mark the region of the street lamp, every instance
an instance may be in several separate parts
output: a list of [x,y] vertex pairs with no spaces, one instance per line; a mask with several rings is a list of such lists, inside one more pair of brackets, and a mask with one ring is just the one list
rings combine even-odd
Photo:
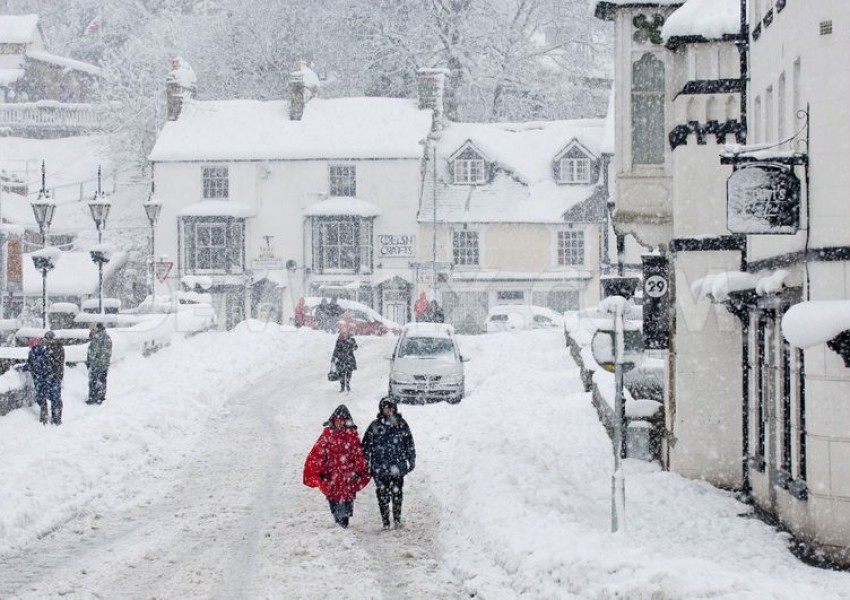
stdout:
[[[41,170],[41,187],[37,199],[31,203],[34,215],[39,228],[42,240],[42,254],[46,247],[46,236],[52,222],[55,211],[56,205],[46,188],[46,177],[45,164],[43,160]],[[43,282],[42,299],[42,322],[43,328],[47,329],[47,309],[46,280],[47,272],[54,267],[49,256],[37,256],[38,253],[33,253],[33,259],[36,269],[41,270]]]
[[150,273],[151,307],[155,302],[155,280],[156,276],[155,269],[155,229],[162,206],[156,199],[154,195],[154,183],[152,180],[151,185],[151,193],[148,201],[143,204],[146,214],[150,224]]
[[103,315],[103,264],[109,261],[108,253],[101,247],[102,239],[102,232],[106,225],[106,221],[111,207],[111,203],[106,198],[101,186],[101,168],[98,166],[98,180],[97,191],[89,205],[90,211],[98,232],[98,246],[90,251],[91,259],[98,265],[98,312]]

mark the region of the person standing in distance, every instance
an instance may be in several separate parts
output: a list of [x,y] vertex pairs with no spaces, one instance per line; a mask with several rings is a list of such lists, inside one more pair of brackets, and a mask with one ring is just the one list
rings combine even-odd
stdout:
[[112,346],[111,338],[106,332],[104,323],[98,323],[90,328],[90,340],[86,362],[89,373],[89,394],[86,404],[102,404],[106,398],[107,373],[111,362]]
[[404,477],[414,470],[416,457],[415,445],[409,425],[398,412],[396,404],[388,398],[380,400],[377,418],[369,425],[363,437],[362,446],[371,476],[375,483],[378,503],[383,529],[390,529],[390,506],[392,510],[394,526],[399,529],[402,525],[402,510]]
[[332,357],[332,361],[339,376],[340,392],[346,391],[350,391],[350,382],[353,371],[357,369],[357,364],[354,352],[358,347],[356,341],[348,328],[343,328],[340,332],[336,342]]
[[52,377],[49,382],[48,395],[51,404],[52,414],[51,422],[55,425],[60,425],[62,421],[63,402],[61,396],[65,362],[65,352],[63,346],[56,338],[55,332],[51,331],[47,331],[44,335],[43,341],[46,351],[46,353],[49,358],[52,371]]

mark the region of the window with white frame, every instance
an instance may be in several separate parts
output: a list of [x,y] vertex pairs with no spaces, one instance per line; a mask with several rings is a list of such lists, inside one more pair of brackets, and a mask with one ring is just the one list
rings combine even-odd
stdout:
[[665,122],[665,66],[661,59],[648,52],[632,65],[631,110],[632,108],[631,146],[633,163],[640,165],[664,165],[666,142]]
[[243,268],[244,220],[225,217],[210,217],[208,218],[184,218],[181,222],[181,241],[184,251],[183,255],[185,268],[188,272],[199,271],[242,272]]
[[557,262],[559,266],[567,266],[584,265],[585,261],[585,246],[584,231],[578,230],[564,230],[557,233]]
[[316,272],[335,272],[366,273],[371,272],[372,260],[372,221],[367,219],[347,217],[345,218],[316,218],[313,223],[313,267]]
[[203,199],[225,199],[229,198],[229,171],[228,167],[202,167],[203,191]]
[[590,158],[562,158],[560,161],[560,177],[559,181],[562,183],[589,183],[591,179]]
[[454,166],[453,170],[454,176],[454,183],[459,184],[479,184],[484,183],[486,179],[485,166],[485,160],[478,158],[459,158],[454,160]]
[[480,255],[479,240],[479,232],[466,230],[452,231],[452,242],[453,262],[455,265],[468,266],[478,266]]
[[331,165],[329,168],[330,196],[335,197],[356,197],[356,167],[353,165]]

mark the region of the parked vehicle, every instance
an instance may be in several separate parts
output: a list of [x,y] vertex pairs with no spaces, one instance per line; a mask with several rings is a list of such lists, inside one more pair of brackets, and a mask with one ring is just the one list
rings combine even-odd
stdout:
[[564,328],[564,317],[555,311],[545,307],[521,304],[503,304],[491,307],[485,320],[483,328],[485,333],[490,333],[506,331],[514,331],[536,329],[548,329],[560,331]]
[[[378,312],[363,304],[354,301],[338,298],[337,302],[347,316],[350,317],[354,335],[384,335],[390,332],[397,333],[401,332],[401,326],[381,316]],[[306,297],[305,302],[306,310],[305,315],[304,326],[314,329],[321,329],[320,320],[317,316],[316,311],[321,301],[321,297]]]
[[421,403],[445,400],[452,404],[460,402],[465,392],[464,363],[469,360],[462,356],[454,335],[454,329],[450,324],[422,323],[408,323],[403,328],[390,360],[389,395],[394,402],[406,402]]

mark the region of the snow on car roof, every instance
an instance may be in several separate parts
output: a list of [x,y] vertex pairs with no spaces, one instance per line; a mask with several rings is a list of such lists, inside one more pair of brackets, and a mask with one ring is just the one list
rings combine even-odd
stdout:
[[454,332],[454,326],[442,323],[418,322],[419,323],[409,323],[404,326],[403,335],[421,337],[450,337]]

